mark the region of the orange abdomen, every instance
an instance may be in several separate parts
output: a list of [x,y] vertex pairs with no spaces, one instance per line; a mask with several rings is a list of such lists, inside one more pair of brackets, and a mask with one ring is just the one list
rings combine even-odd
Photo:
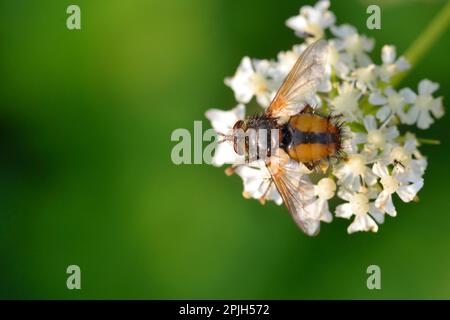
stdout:
[[325,159],[335,156],[340,149],[340,129],[338,125],[332,123],[331,118],[312,113],[302,113],[291,118],[288,124],[291,137],[290,142],[286,149],[290,157],[295,160],[311,166]]

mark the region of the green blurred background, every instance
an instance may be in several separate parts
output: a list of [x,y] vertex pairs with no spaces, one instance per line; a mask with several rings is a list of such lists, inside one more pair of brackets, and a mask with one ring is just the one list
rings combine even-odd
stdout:
[[[225,177],[223,170],[205,165],[173,165],[169,155],[175,143],[169,140],[174,128],[193,128],[193,120],[205,120],[204,113],[209,107],[232,108],[235,104],[231,90],[223,85],[223,78],[233,74],[242,56],[273,58],[299,41],[284,24],[287,18],[297,14],[299,7],[312,1],[141,0],[53,1],[2,1],[0,5],[0,144],[0,298],[56,298],[60,299],[103,298],[147,299],[210,298],[334,299],[339,298],[450,298],[450,221],[449,186],[449,117],[445,117],[420,136],[442,140],[441,146],[425,146],[421,149],[430,159],[420,203],[404,204],[397,201],[399,216],[387,220],[378,233],[346,234],[349,221],[337,218],[331,225],[324,224],[318,237],[311,239],[299,232],[285,209],[271,203],[263,207],[256,201],[244,200],[241,195],[242,187],[239,177]],[[337,15],[338,23],[350,23],[377,40],[376,53],[384,43],[397,45],[399,53],[403,52],[441,9],[446,1],[355,1],[333,1],[331,10]],[[450,36],[447,31],[402,84],[417,90],[417,82],[427,77],[442,84],[438,94],[449,97],[448,57]],[[382,9],[382,30],[366,30],[366,6],[379,3]],[[69,4],[79,4],[82,15],[82,31],[69,31],[66,27],[66,9]],[[369,291],[366,287],[366,267],[372,264],[380,265],[382,272],[382,290]],[[66,289],[66,267],[71,264],[80,265],[82,272],[82,290]]]

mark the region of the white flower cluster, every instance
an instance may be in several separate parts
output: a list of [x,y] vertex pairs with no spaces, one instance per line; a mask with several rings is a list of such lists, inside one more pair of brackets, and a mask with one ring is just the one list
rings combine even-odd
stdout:
[[[395,46],[384,45],[381,54],[381,64],[375,64],[369,55],[374,48],[374,40],[358,33],[355,27],[347,24],[337,26],[335,16],[329,9],[330,2],[321,0],[314,7],[305,6],[300,9],[299,15],[288,19],[286,23],[299,36],[305,38],[304,42],[287,51],[280,52],[275,60],[261,60],[244,57],[234,76],[226,79],[224,83],[232,89],[238,104],[234,109],[227,111],[212,109],[207,111],[206,116],[212,123],[213,128],[220,133],[227,132],[237,120],[245,119],[245,105],[254,99],[263,109],[268,106],[275,93],[301,53],[309,44],[319,38],[327,39],[329,50],[325,79],[319,86],[314,103],[320,112],[341,114],[348,130],[345,149],[346,156],[336,163],[331,164],[328,175],[314,183],[308,178],[315,201],[310,204],[318,221],[331,222],[333,217],[328,202],[337,196],[340,200],[334,211],[336,217],[353,219],[347,230],[349,234],[358,231],[377,231],[379,224],[383,223],[385,214],[395,217],[397,213],[393,199],[398,197],[401,201],[409,202],[415,199],[418,192],[423,186],[423,177],[428,161],[418,150],[419,140],[411,133],[401,133],[397,126],[401,124],[426,129],[438,118],[442,117],[444,113],[442,98],[433,96],[440,86],[426,79],[419,83],[417,93],[408,88],[395,89],[390,82],[394,76],[410,67],[405,59],[397,56]],[[244,180],[244,197],[259,199],[269,184],[270,176],[262,160],[237,166],[235,172]],[[243,159],[235,153],[230,143],[218,144],[213,161],[213,165],[234,164]],[[282,200],[273,183],[265,199],[281,204]],[[309,171],[303,167],[305,176]]]

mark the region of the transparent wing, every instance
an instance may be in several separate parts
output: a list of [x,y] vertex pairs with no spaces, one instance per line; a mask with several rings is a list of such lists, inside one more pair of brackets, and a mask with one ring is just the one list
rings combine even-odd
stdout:
[[307,102],[315,93],[317,87],[322,80],[325,73],[325,68],[328,50],[327,42],[324,40],[318,40],[307,47],[297,60],[290,72],[286,78],[266,111],[269,116],[276,118],[285,119],[298,113],[303,109]]
[[309,236],[313,236],[319,234],[320,224],[320,220],[309,218],[314,215],[310,212],[307,211],[314,207],[310,205],[315,199],[313,186],[309,181],[305,172],[299,169],[300,164],[294,161],[285,160],[282,156],[280,160],[268,163],[267,167],[271,175],[272,179],[284,202],[294,221],[303,232]]

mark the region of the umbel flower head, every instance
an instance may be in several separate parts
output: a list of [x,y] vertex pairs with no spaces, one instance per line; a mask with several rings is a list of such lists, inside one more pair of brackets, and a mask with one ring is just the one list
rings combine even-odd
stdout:
[[[356,28],[348,24],[337,25],[335,15],[329,10],[330,1],[322,0],[315,5],[300,8],[299,14],[288,19],[285,24],[303,39],[289,50],[281,51],[275,59],[267,60],[244,57],[233,76],[225,79],[225,84],[231,88],[237,101],[237,106],[228,111],[213,109],[207,111],[206,116],[220,135],[227,135],[235,122],[245,117],[246,105],[255,101],[261,108],[261,112],[265,110],[296,60],[309,44],[320,38],[326,39],[328,47],[328,59],[323,81],[318,87],[309,103],[319,112],[326,114],[339,114],[346,125],[345,155],[340,161],[330,163],[326,175],[321,175],[292,160],[293,166],[302,182],[305,198],[309,199],[307,206],[312,235],[322,222],[330,223],[336,217],[351,220],[347,232],[369,231],[377,232],[386,215],[394,217],[398,214],[394,203],[401,201],[405,202],[416,201],[418,193],[424,185],[423,175],[427,166],[427,160],[419,151],[420,139],[403,128],[418,128],[418,131],[427,129],[439,118],[444,115],[442,97],[435,97],[440,85],[427,79],[420,81],[416,90],[409,88],[395,88],[391,79],[411,67],[405,58],[397,55],[395,45],[384,45],[379,53],[373,53],[374,40],[358,32]],[[242,156],[238,156],[230,143],[218,144],[212,163],[215,167],[230,163],[234,172],[243,179],[245,198],[271,200],[280,205],[283,201],[276,187],[270,183],[270,175],[263,161],[259,160],[248,163],[242,162]]]

